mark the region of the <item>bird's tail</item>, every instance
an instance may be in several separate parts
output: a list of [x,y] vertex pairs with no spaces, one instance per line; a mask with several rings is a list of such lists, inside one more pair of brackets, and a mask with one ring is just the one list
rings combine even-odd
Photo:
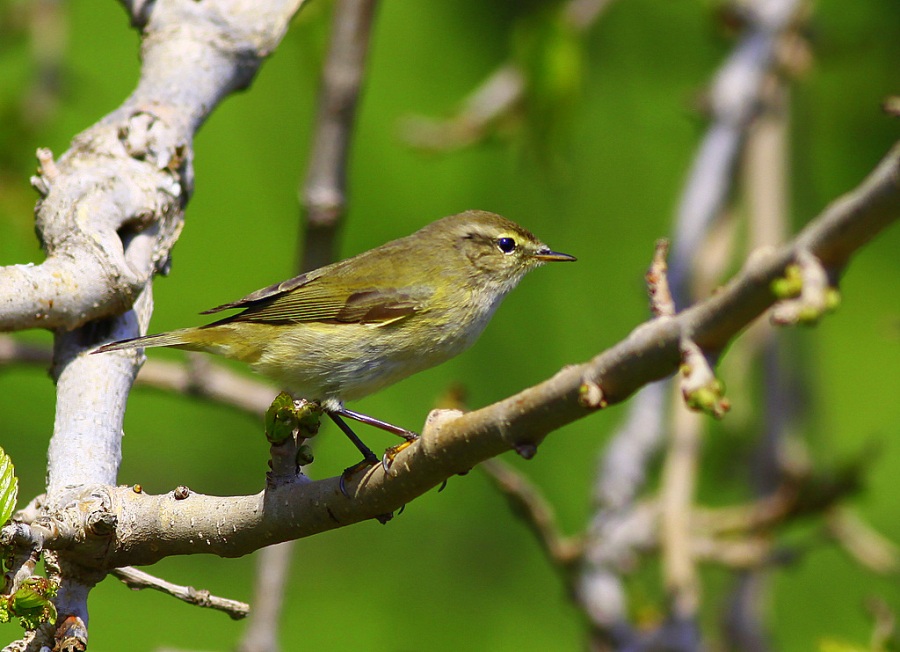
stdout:
[[112,351],[156,347],[175,347],[190,350],[203,350],[207,348],[200,345],[193,336],[197,329],[193,328],[185,328],[164,333],[133,338],[119,341],[104,345],[96,349],[91,353],[100,353]]

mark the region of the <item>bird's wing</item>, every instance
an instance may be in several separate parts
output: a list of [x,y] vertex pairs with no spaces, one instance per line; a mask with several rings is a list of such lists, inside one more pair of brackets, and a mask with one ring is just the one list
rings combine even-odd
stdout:
[[271,285],[253,292],[236,301],[223,304],[201,312],[200,314],[210,314],[230,309],[249,308],[257,304],[264,303],[268,300],[274,299],[290,291],[301,287],[309,283],[317,278],[318,274],[315,271],[310,273],[300,275],[276,284]]
[[227,309],[244,308],[243,312],[215,323],[236,322],[251,322],[277,324],[316,322],[362,323],[377,326],[395,322],[418,312],[431,295],[431,291],[422,287],[384,288],[369,287],[348,292],[341,281],[336,281],[329,275],[322,276],[312,272],[254,292],[238,301],[222,305],[205,312],[209,313]]

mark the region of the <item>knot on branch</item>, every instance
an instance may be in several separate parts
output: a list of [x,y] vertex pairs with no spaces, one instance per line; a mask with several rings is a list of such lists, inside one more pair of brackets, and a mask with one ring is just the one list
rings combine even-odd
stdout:
[[[186,160],[187,146],[174,140],[177,138],[171,128],[154,112],[145,109],[135,111],[118,129],[117,135],[127,154],[136,160],[148,162],[154,165],[157,169],[174,173],[182,170]],[[174,197],[180,197],[183,193],[180,185],[173,179],[173,185],[166,191]]]

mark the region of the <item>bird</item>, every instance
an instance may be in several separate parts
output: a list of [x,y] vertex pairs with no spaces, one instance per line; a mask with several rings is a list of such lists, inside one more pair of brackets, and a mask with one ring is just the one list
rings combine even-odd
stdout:
[[471,210],[436,220],[408,236],[251,293],[238,300],[206,310],[201,315],[235,309],[239,312],[205,325],[112,342],[95,349],[92,354],[152,347],[167,347],[210,353],[245,362],[255,371],[278,382],[294,396],[316,402],[364,455],[363,466],[379,461],[341,417],[373,425],[403,437],[405,442],[387,450],[381,460],[386,470],[396,454],[419,437],[414,432],[348,409],[344,405],[449,359],[470,347],[484,330],[503,298],[517,286],[526,273],[548,262],[574,262],[576,257],[552,250],[529,231],[503,216],[482,210]]

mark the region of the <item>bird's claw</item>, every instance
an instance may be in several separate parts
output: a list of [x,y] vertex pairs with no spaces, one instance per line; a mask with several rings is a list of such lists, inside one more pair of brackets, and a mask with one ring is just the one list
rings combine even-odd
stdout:
[[[372,456],[366,455],[362,461],[344,470],[341,474],[339,481],[339,487],[342,494],[346,497],[351,497],[346,488],[346,483],[347,479],[357,472],[378,464],[379,460],[373,454]],[[389,472],[395,458],[400,452],[418,440],[419,436],[411,432],[404,442],[392,447],[386,449],[380,463],[385,473]]]
[[395,446],[387,448],[382,456],[381,463],[385,473],[389,472],[395,458],[401,451],[405,449],[418,440],[418,435],[411,434],[405,441]]
[[378,460],[373,454],[371,458],[367,456],[362,460],[356,464],[345,469],[341,474],[339,480],[339,488],[341,492],[345,497],[349,498],[351,497],[349,493],[346,489],[346,480],[357,472],[367,469],[378,464]]

